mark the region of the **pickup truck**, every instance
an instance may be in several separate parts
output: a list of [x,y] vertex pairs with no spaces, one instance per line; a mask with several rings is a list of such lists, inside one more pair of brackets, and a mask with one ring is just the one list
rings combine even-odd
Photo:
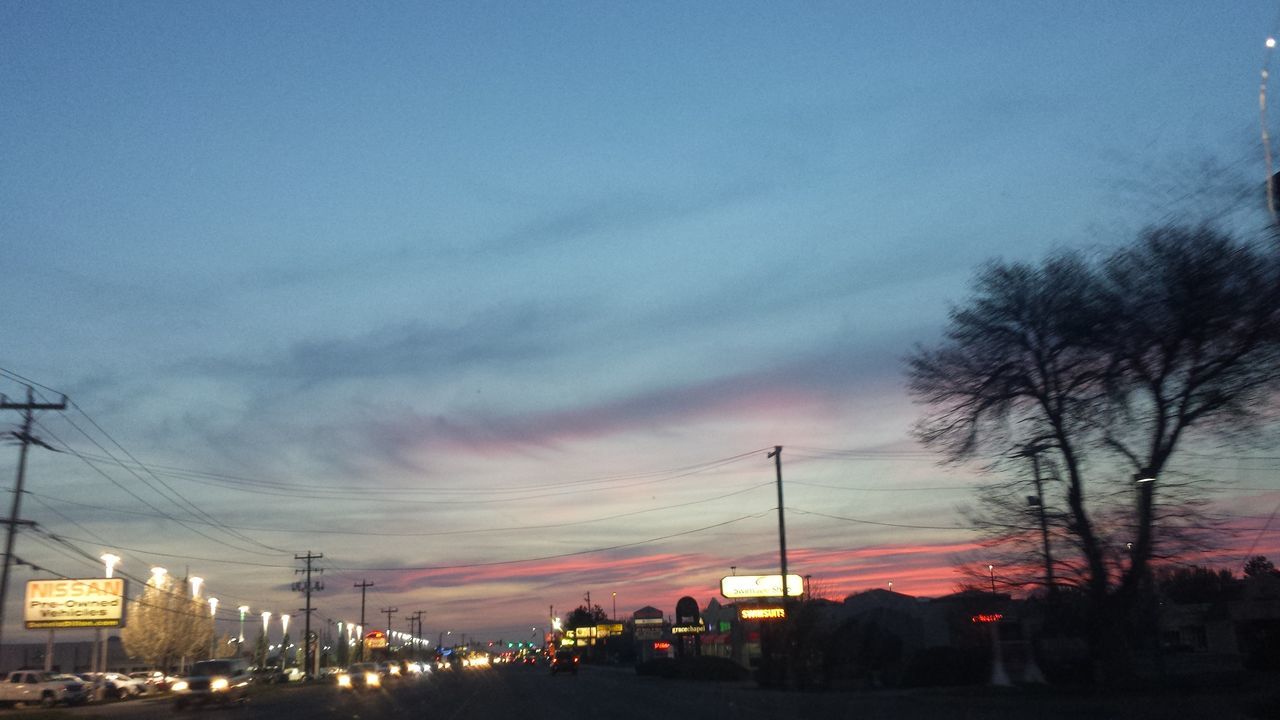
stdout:
[[50,672],[30,670],[21,670],[8,673],[0,683],[0,705],[15,705],[19,703],[38,704],[49,707],[59,704],[76,705],[86,702],[89,698],[84,682],[73,676]]

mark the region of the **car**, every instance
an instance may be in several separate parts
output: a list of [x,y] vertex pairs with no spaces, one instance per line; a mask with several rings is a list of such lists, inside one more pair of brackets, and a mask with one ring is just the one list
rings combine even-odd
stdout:
[[174,709],[180,711],[191,705],[224,705],[246,701],[253,676],[245,662],[238,659],[217,659],[196,662],[191,668],[191,674],[185,679],[174,683],[171,689],[175,697]]
[[344,671],[338,673],[336,677],[338,690],[348,690],[353,691],[378,689],[381,685],[382,676],[376,663],[356,663],[351,665]]
[[147,685],[145,680],[114,672],[79,673],[78,675],[91,689],[91,696],[97,699],[113,699],[124,700],[140,696],[147,692]]
[[569,672],[576,675],[579,661],[579,657],[571,651],[566,651],[562,650],[555,653],[551,660],[550,669],[552,675],[562,672]]
[[172,684],[181,678],[174,675],[168,675],[159,671],[136,671],[128,674],[128,677],[142,681],[145,685],[147,692],[163,692],[168,690]]

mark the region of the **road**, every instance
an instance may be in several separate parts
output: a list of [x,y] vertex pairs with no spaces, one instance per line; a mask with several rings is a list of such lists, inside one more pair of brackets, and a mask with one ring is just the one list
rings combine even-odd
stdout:
[[[1124,718],[1213,717],[1218,720],[1249,717],[1243,709],[1255,701],[1232,693],[1186,695],[1164,692],[1114,696],[1048,689],[1027,691],[960,688],[946,690],[808,693],[761,690],[748,683],[697,683],[636,676],[630,669],[584,666],[578,675],[550,675],[544,667],[517,666],[441,672],[422,680],[404,680],[365,694],[342,693],[328,685],[269,687],[242,707],[176,712],[164,698],[89,706],[63,711],[78,720],[104,719],[150,720],[154,718],[192,717],[221,720],[375,720],[407,718],[439,720],[498,717],[525,720],[640,720],[689,718],[699,720],[841,720],[935,720],[981,718],[1001,720],[1078,720],[1082,718]],[[0,713],[0,718],[21,718],[25,711]]]

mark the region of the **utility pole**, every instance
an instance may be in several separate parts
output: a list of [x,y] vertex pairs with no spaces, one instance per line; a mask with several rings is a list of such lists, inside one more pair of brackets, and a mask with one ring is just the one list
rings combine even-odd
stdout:
[[783,606],[787,604],[788,597],[787,588],[787,575],[788,571],[787,560],[783,493],[781,460],[782,446],[776,446],[767,456],[775,459],[778,509],[779,540],[781,575]]
[[322,554],[313,554],[309,551],[304,555],[295,555],[295,560],[302,560],[306,562],[305,570],[295,570],[295,573],[305,572],[305,583],[294,583],[294,589],[305,591],[306,607],[299,610],[305,614],[304,633],[304,661],[305,665],[304,674],[307,679],[311,679],[313,675],[313,663],[316,658],[313,649],[313,639],[311,629],[311,616],[314,611],[311,605],[311,595],[313,590],[323,590],[323,584],[319,582],[312,582],[312,561],[324,558]]
[[65,410],[68,398],[64,395],[59,403],[35,403],[33,387],[27,385],[27,403],[12,403],[4,396],[0,394],[0,410],[18,410],[23,412],[24,416],[21,432],[7,433],[21,442],[19,461],[10,514],[5,521],[8,527],[4,556],[3,569],[0,573],[0,633],[2,633],[4,618],[4,605],[7,593],[16,532],[19,525],[28,524],[19,520],[20,503],[22,498],[28,450],[31,444],[36,444],[48,449],[52,448],[31,434],[35,410]]
[[[411,628],[411,632],[414,636],[416,640],[420,643],[422,639],[422,618],[427,612],[423,610],[416,610],[412,616],[412,620],[416,622],[416,633]],[[420,648],[415,649],[416,654],[421,655]]]
[[[362,581],[352,586],[361,590],[361,603],[360,626],[362,633],[367,631],[365,612],[366,590],[375,584],[362,579]],[[364,652],[364,637],[359,637],[359,648],[358,657],[361,662],[365,661]]]
[[392,625],[392,615],[398,612],[398,607],[394,607],[390,608],[384,608],[379,612],[387,614],[387,626],[388,643],[390,642],[390,638]]

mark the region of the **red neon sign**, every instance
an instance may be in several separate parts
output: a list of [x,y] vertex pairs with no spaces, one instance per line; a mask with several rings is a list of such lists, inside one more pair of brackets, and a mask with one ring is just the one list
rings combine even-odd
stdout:
[[671,643],[666,641],[655,641],[653,644],[653,648],[656,650],[669,650],[671,647]]
[[1004,615],[997,613],[993,613],[991,614],[979,614],[971,617],[971,622],[976,623],[995,623],[1001,621]]

